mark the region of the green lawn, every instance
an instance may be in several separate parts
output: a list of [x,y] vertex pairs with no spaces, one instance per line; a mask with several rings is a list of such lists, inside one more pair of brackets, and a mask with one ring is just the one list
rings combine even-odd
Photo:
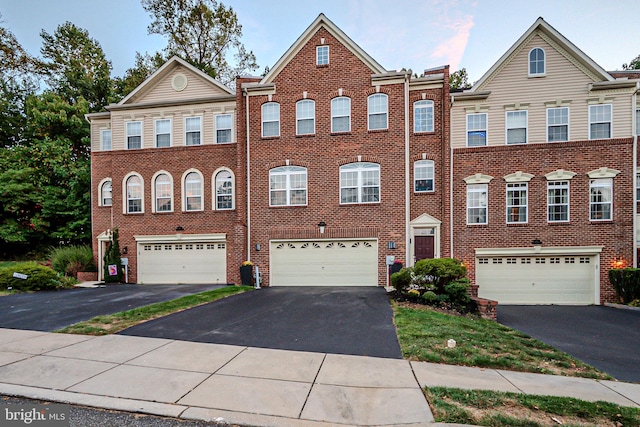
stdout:
[[[610,376],[570,356],[524,334],[493,321],[469,316],[459,316],[442,313],[424,306],[394,303],[395,321],[398,336],[404,357],[411,360],[477,367],[491,368],[602,379],[611,379]],[[448,339],[454,339],[457,344],[455,348],[447,348]]]
[[56,331],[62,333],[82,334],[89,335],[104,335],[116,333],[127,328],[143,322],[207,303],[235,294],[248,291],[255,289],[250,286],[227,286],[213,290],[191,295],[168,301],[149,305],[118,313],[110,315],[100,316],[95,317],[85,322],[81,322]]

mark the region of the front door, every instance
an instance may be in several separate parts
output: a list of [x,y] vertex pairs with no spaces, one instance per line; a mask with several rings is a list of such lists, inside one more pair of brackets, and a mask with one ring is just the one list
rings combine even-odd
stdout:
[[415,245],[414,249],[415,257],[415,261],[418,261],[422,259],[429,259],[434,258],[435,254],[434,247],[434,236],[432,235],[430,236],[415,236]]

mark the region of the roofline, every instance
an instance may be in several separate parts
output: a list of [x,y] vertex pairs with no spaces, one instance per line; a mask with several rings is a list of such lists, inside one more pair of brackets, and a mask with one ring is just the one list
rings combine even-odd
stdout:
[[235,95],[222,95],[220,96],[192,99],[188,100],[162,101],[146,103],[128,104],[120,105],[122,104],[111,104],[105,108],[109,111],[117,111],[147,108],[169,107],[183,105],[192,105],[197,104],[218,102],[235,101],[236,99]]
[[596,63],[587,55],[548,23],[540,16],[527,30],[493,65],[473,86],[470,90],[475,91],[480,88],[483,84],[516,49],[536,30],[540,28],[562,45],[582,60],[594,73],[600,75],[605,80],[610,81],[615,79],[610,74]]
[[261,81],[261,83],[270,83],[274,77],[278,74],[287,62],[297,53],[302,49],[306,40],[310,38],[314,30],[323,26],[332,33],[346,45],[355,51],[358,57],[376,74],[382,74],[388,71],[376,61],[338,27],[321,12],[318,16],[296,40],[274,65]]
[[101,118],[107,118],[111,116],[111,114],[108,110],[107,112],[103,112],[89,113],[85,114],[84,117],[87,122],[91,123],[91,120]]

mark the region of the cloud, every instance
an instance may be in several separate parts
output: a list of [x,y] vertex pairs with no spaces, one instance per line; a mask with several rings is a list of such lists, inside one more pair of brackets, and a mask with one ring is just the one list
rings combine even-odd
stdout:
[[467,15],[449,21],[442,25],[449,33],[453,32],[453,34],[434,48],[431,54],[431,58],[443,60],[442,62],[449,64],[452,71],[457,70],[468,43],[471,29],[474,25],[473,15]]

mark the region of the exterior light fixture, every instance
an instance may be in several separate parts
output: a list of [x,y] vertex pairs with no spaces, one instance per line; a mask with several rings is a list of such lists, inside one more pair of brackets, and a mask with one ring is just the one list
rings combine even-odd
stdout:
[[621,269],[626,267],[626,262],[624,258],[625,257],[619,256],[621,257],[614,257],[613,261],[612,262],[612,267],[616,269]]
[[262,250],[261,249],[261,247],[260,243],[257,243],[255,246],[255,250],[258,251]]
[[128,252],[128,247],[126,246],[125,245],[122,249],[122,254],[127,254]]
[[533,245],[542,245],[542,241],[539,239],[534,239],[532,242]]
[[325,232],[326,223],[324,221],[320,221],[318,224],[319,230],[321,235],[322,234]]
[[389,241],[388,244],[388,249],[396,249],[397,247],[396,242],[392,241]]
[[177,226],[175,230],[178,232],[184,231],[184,228],[183,227],[179,225],[180,226]]

